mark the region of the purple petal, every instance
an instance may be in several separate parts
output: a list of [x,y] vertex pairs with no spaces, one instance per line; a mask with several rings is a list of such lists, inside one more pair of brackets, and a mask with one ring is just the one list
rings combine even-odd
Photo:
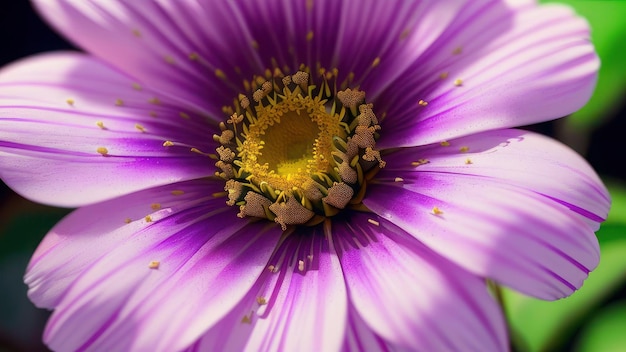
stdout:
[[349,224],[338,224],[333,231],[342,238],[340,259],[350,294],[350,300],[360,315],[373,331],[401,350],[422,350],[426,351],[459,350],[491,351],[506,350],[507,342],[505,325],[496,303],[488,293],[484,281],[436,254],[386,220],[372,214],[359,213],[351,217]]
[[[434,250],[478,275],[489,277],[525,293],[545,299],[553,299],[567,296],[580,287],[590,271],[597,267],[599,256],[598,244],[594,232],[607,214],[610,202],[608,194],[598,177],[582,158],[560,143],[533,133],[514,130],[502,130],[479,134],[451,141],[449,146],[438,145],[403,150],[386,156],[387,167],[377,175],[377,183],[368,187],[368,197],[363,203],[371,210],[396,224]],[[417,167],[412,163],[420,159],[424,159]]]
[[[520,126],[562,117],[575,111],[585,104],[594,89],[599,61],[589,40],[589,29],[585,20],[575,16],[569,8],[551,5],[547,6],[524,5],[514,11],[501,1],[473,2],[471,7],[461,13],[432,46],[430,51],[419,58],[394,85],[374,101],[378,111],[386,111],[379,147],[390,147],[423,145],[487,130]],[[419,100],[427,101],[428,106],[419,106]],[[440,74],[446,74],[448,78],[442,79]]]
[[[185,119],[179,116],[181,110],[164,102],[157,105],[148,103],[155,93],[146,88],[133,85],[133,81],[90,57],[76,53],[56,53],[32,57],[4,68],[0,75],[0,177],[20,194],[35,201],[60,206],[76,206],[92,203],[154,186],[212,175],[215,169],[211,160],[204,155],[190,151],[192,147],[208,153],[214,148],[211,137],[216,128],[209,125],[203,118],[188,111]],[[173,146],[163,146],[166,141],[172,142]]]
[[366,351],[371,352],[384,351],[386,352],[394,350],[393,346],[376,334],[358,314],[353,305],[350,308],[348,319],[348,323],[345,335],[344,345],[341,350],[348,352],[357,352]]
[[325,238],[320,226],[313,228],[304,228],[299,232],[289,235],[274,254],[268,267],[253,288],[234,310],[214,327],[189,350],[195,351],[214,350],[234,351],[243,350],[255,351],[294,350],[331,351],[339,350],[344,339],[347,313],[347,296],[342,271],[332,243]]
[[213,1],[209,4],[188,1],[136,3],[131,1],[101,2],[36,0],[35,4],[46,19],[69,38],[86,50],[166,94],[203,109],[216,116],[221,116],[219,108],[230,103],[243,89],[241,83],[276,67],[294,72],[302,62],[310,67],[338,68],[342,79],[353,73],[357,83],[370,81],[364,85],[372,88],[374,94],[384,88],[405,71],[438,37],[462,9],[463,4],[450,0],[442,0],[434,3],[415,1],[381,1],[363,0],[355,7],[353,3],[328,0],[304,1]]
[[[53,350],[180,350],[190,345],[232,309],[245,295],[264,270],[281,234],[280,227],[266,222],[251,223],[236,218],[236,209],[225,206],[225,198],[211,196],[219,187],[205,181],[195,181],[146,191],[79,209],[55,227],[40,246],[32,261],[26,277],[32,299],[40,305],[55,307],[43,339]],[[139,216],[138,220],[125,224],[123,216]],[[156,266],[150,267],[153,261],[159,262]],[[151,214],[149,221],[144,214]]]

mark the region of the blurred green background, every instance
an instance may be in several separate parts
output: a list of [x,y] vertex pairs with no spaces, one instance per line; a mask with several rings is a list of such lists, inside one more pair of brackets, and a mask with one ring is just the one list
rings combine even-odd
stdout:
[[[559,0],[542,2],[558,2],[570,4],[592,24],[592,37],[602,61],[602,65],[597,90],[587,106],[571,116],[557,121],[526,127],[561,140],[582,154],[596,169],[608,186],[613,198],[613,205],[609,218],[598,233],[602,254],[600,266],[591,275],[581,290],[571,297],[555,302],[538,301],[504,290],[507,316],[511,323],[511,334],[516,351],[579,351],[626,352],[626,159],[622,143],[626,126],[626,1]],[[0,351],[47,351],[41,342],[41,335],[49,312],[36,309],[27,299],[22,277],[30,256],[45,233],[70,210],[46,207],[24,200],[0,182]],[[73,47],[54,33],[36,16],[26,0],[2,1],[0,8],[0,65],[34,53],[58,49],[69,49]]]

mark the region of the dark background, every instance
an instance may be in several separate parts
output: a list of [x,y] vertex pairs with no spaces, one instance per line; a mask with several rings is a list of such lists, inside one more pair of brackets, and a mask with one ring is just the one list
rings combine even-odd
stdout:
[[[41,341],[41,334],[48,315],[47,311],[35,309],[26,296],[26,287],[22,282],[22,276],[30,256],[45,233],[69,210],[52,208],[30,202],[22,198],[0,182],[0,351],[29,351],[46,350]],[[626,130],[625,110],[623,105],[607,122],[589,135],[564,129],[562,122],[550,122],[526,127],[528,128],[561,139],[582,153],[603,178],[610,179],[626,180],[624,137]],[[54,32],[36,15],[27,0],[2,0],[0,7],[0,66],[26,56],[45,51],[68,49],[74,48]],[[624,296],[623,288],[618,295]]]

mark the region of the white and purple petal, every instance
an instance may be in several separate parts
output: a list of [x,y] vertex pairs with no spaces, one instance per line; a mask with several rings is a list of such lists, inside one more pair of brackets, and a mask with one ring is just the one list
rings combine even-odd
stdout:
[[54,53],[34,56],[0,70],[0,176],[10,187],[31,200],[58,206],[78,206],[112,198],[142,189],[212,175],[214,171],[214,162],[204,155],[191,152],[191,147],[208,153],[213,150],[212,135],[219,129],[194,112],[173,106],[166,101],[153,101],[155,93],[146,87],[137,86],[133,80],[87,55],[76,53]]
[[599,249],[594,232],[607,214],[610,203],[608,193],[594,172],[580,156],[558,142],[533,133],[516,130],[501,130],[478,134],[450,141],[448,146],[437,145],[400,150],[386,156],[387,166],[377,176],[377,181],[368,187],[368,194],[363,204],[379,215],[393,222],[434,250],[478,275],[493,279],[522,292],[545,299],[554,299],[567,296],[580,287],[590,271],[598,265]]
[[[71,214],[51,231],[35,255],[26,275],[26,281],[31,287],[30,295],[38,304],[55,308],[46,328],[44,340],[52,349],[61,350],[95,349],[100,350],[181,350],[192,344],[240,302],[260,276],[277,245],[281,232],[279,225],[263,222],[237,221],[224,223],[225,216],[236,218],[235,209],[224,206],[224,198],[211,196],[219,187],[206,181],[194,181],[146,191],[82,208]],[[151,219],[143,217],[128,224],[116,217],[126,213],[130,216],[148,213]],[[158,211],[151,201],[161,201]]]
[[196,351],[214,350],[235,351],[275,351],[279,350],[292,351],[333,351],[341,349],[347,327],[348,299],[342,270],[333,243],[333,237],[326,238],[321,226],[310,228],[304,227],[287,236],[276,250],[266,269],[260,276],[256,284],[240,302],[239,306],[232,310],[230,314],[217,324],[189,350]]
[[[510,4],[498,1],[474,1],[457,17],[425,54],[418,58],[390,88],[374,99],[375,108],[386,112],[387,119],[381,123],[384,133],[377,144],[382,147],[418,146],[489,130],[521,126],[557,118],[570,114],[584,105],[595,87],[599,60],[589,39],[589,27],[585,20],[576,16],[570,8],[558,5],[540,6],[522,3],[513,11]],[[427,106],[419,105],[420,100],[427,102]]]
[[506,329],[499,308],[487,290],[485,281],[435,253],[390,222],[373,214],[358,213],[350,216],[348,222],[336,222],[332,229],[341,246],[340,259],[350,296],[350,301],[369,328],[396,349],[432,351],[453,350],[476,351],[504,351],[507,347]]

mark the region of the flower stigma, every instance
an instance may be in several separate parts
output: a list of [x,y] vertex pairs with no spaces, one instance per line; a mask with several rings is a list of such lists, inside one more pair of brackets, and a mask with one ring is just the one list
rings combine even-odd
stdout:
[[227,205],[240,207],[239,217],[249,216],[269,219],[279,223],[284,230],[290,225],[315,225],[347,208],[358,208],[364,196],[367,183],[385,163],[375,146],[380,126],[371,103],[365,102],[365,92],[347,87],[345,80],[337,89],[337,70],[327,71],[319,68],[317,80],[313,78],[307,66],[301,66],[299,71],[291,75],[285,75],[278,69],[272,74],[268,71],[264,77],[257,77],[250,86],[248,95],[240,94],[231,107],[224,107],[229,119],[220,124],[221,134],[213,137],[220,145],[216,149],[219,159],[215,164],[218,169],[216,175],[226,180],[225,189],[228,195]]

